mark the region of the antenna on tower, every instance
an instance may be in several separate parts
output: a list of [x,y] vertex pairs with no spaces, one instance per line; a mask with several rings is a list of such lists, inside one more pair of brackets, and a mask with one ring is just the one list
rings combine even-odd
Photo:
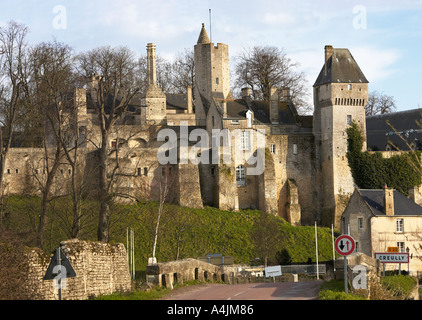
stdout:
[[210,41],[212,44],[212,22],[211,18],[212,14],[211,13],[211,9],[209,9],[209,13],[210,27]]

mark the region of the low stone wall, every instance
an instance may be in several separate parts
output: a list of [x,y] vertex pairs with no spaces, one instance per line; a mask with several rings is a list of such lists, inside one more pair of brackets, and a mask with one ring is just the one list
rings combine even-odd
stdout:
[[[61,242],[60,246],[66,255],[69,261],[76,273],[76,277],[66,279],[66,285],[62,287],[62,300],[83,300],[103,294],[110,294],[116,292],[126,292],[131,290],[131,281],[130,277],[126,250],[123,244],[114,244],[114,245],[98,242],[90,242],[75,240]],[[43,279],[52,256],[47,255],[38,249],[32,249],[27,255],[29,262],[29,271],[25,288],[30,299],[54,300],[58,299],[58,289],[54,287],[55,280],[43,280]]]

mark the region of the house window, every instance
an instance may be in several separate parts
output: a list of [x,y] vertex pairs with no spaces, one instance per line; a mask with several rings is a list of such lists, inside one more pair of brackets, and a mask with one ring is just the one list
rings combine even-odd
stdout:
[[358,229],[361,230],[363,229],[363,218],[358,218]]
[[397,246],[399,250],[399,253],[403,253],[406,252],[405,249],[405,243],[403,242],[397,242]]
[[236,182],[237,186],[245,186],[245,167],[241,165],[236,167]]
[[297,144],[293,144],[293,154],[296,155],[298,154],[298,151]]
[[347,115],[347,125],[352,125],[352,115]]
[[248,131],[243,131],[241,134],[241,150],[250,150],[250,132]]
[[271,149],[270,147],[271,154],[275,154],[276,145],[275,144],[271,144]]
[[233,124],[237,124],[235,125],[239,124],[239,120],[231,120],[232,125]]
[[401,218],[396,220],[396,232],[399,233],[403,233],[404,231],[404,222],[403,218]]

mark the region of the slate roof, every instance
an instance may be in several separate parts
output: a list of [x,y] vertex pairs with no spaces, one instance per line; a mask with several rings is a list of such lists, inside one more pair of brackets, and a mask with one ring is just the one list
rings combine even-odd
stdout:
[[[388,143],[392,142],[400,150],[404,151],[409,150],[408,146],[400,137],[400,136],[406,139],[409,144],[414,142],[417,150],[422,150],[422,127],[417,122],[422,122],[422,109],[411,110],[386,114],[366,117],[367,145],[372,151],[385,151]],[[387,120],[394,127],[395,131],[387,124]]]
[[[394,216],[409,216],[422,215],[422,207],[418,205],[412,200],[408,198],[397,190],[393,190],[394,198]],[[364,200],[369,206],[373,213],[377,216],[385,216],[384,207],[384,190],[380,189],[359,189],[360,194]]]
[[368,83],[368,81],[361,70],[357,63],[348,49],[344,49],[334,48],[332,56],[327,60],[327,74],[325,74],[325,65],[323,66],[321,71],[314,85],[317,86],[329,83]]
[[167,109],[174,109],[183,110],[187,110],[188,106],[187,99],[187,95],[185,94],[166,94],[166,99]]

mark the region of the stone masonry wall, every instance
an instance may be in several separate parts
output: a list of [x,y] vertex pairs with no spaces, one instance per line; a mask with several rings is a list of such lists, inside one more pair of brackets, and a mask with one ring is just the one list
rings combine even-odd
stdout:
[[[103,294],[110,294],[114,292],[126,292],[131,290],[131,281],[130,277],[126,250],[123,244],[117,244],[111,245],[106,243],[81,241],[75,239],[61,242],[61,247],[69,260],[76,273],[76,277],[66,279],[66,286],[62,288],[62,300],[83,300]],[[29,262],[29,271],[26,286],[30,299],[53,300],[58,300],[58,291],[54,286],[54,280],[43,280],[46,271],[51,259],[51,257],[37,249],[32,249],[27,255]]]

